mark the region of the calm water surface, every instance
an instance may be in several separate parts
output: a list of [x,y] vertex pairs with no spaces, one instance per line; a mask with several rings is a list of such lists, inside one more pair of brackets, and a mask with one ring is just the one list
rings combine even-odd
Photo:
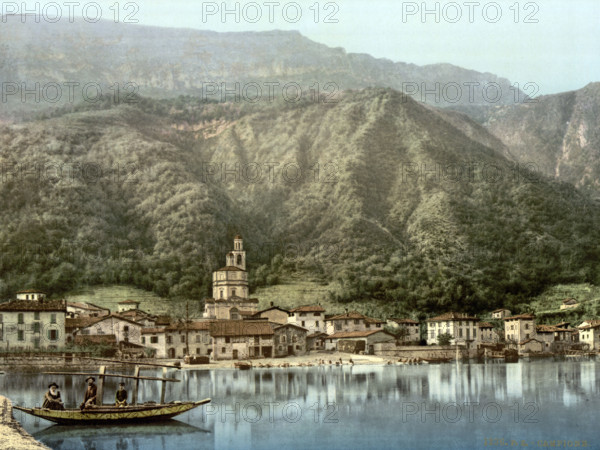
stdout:
[[[29,432],[53,449],[117,449],[121,450],[231,448],[281,449],[306,448],[348,449],[353,448],[498,448],[506,446],[513,448],[546,448],[554,441],[556,446],[600,448],[600,424],[597,417],[600,407],[600,365],[593,361],[559,361],[545,360],[510,364],[456,364],[409,366],[360,366],[254,369],[247,371],[225,370],[188,370],[173,372],[182,382],[168,384],[167,400],[195,400],[211,397],[212,403],[184,414],[165,424],[116,427],[63,427],[15,411],[15,415]],[[40,405],[49,382],[56,381],[67,406],[76,406],[81,402],[85,388],[83,376],[59,376],[9,373],[0,377],[0,391],[18,405]],[[157,400],[160,395],[160,382],[141,382],[141,401]],[[119,378],[107,381],[105,403],[113,399]],[[145,370],[144,374],[161,376],[159,371]]]

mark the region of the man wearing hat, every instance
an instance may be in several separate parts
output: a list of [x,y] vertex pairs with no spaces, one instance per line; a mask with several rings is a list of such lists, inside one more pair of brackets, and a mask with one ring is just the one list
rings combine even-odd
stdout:
[[96,401],[96,397],[97,389],[96,385],[94,384],[95,378],[91,376],[85,379],[88,384],[85,394],[84,400],[82,404],[80,405],[80,409],[82,409],[95,405]]
[[45,395],[44,400],[42,407],[53,410],[63,410],[65,409],[58,390],[58,386],[56,383],[52,383],[48,386],[49,390]]
[[127,392],[124,388],[125,385],[123,381],[119,383],[119,388],[116,392],[115,399],[115,406],[120,407],[128,406],[127,405]]

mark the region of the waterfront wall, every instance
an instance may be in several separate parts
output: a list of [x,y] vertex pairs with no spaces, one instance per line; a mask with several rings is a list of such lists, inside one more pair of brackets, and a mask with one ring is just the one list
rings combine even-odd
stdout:
[[[390,343],[378,343],[374,344],[374,354],[377,356],[391,358],[455,358],[457,353],[456,347],[452,346],[440,346],[436,345],[424,346],[399,346],[392,342]],[[467,349],[463,347],[459,347],[459,352],[460,358],[471,358],[476,356],[476,349]]]
[[4,449],[19,450],[34,450],[49,449],[48,447],[38,442],[22,428],[18,421],[14,420],[12,413],[12,402],[7,398],[0,395],[0,448]]

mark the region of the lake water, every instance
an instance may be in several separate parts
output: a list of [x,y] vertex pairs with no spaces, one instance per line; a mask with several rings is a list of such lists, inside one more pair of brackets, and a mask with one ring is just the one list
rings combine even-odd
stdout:
[[[171,373],[183,381],[169,384],[167,400],[195,400],[211,397],[212,403],[184,414],[166,424],[117,427],[63,427],[15,411],[15,416],[32,435],[53,449],[176,449],[231,448],[279,449],[308,448],[346,449],[355,448],[434,448],[447,449],[517,447],[541,448],[547,446],[600,448],[600,425],[597,420],[600,409],[600,365],[593,361],[565,361],[541,360],[508,364],[453,364],[410,366],[341,366],[231,370],[186,370]],[[49,382],[56,381],[67,406],[80,404],[85,388],[84,377],[9,373],[0,377],[0,391],[16,404],[31,406],[40,404]],[[141,401],[159,400],[160,382],[141,382]],[[107,381],[105,403],[113,399],[118,379]],[[144,370],[143,374],[160,376],[160,371]]]

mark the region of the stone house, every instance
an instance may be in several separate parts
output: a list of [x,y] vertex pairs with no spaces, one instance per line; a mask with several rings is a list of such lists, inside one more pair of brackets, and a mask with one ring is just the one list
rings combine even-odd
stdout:
[[340,332],[329,335],[325,338],[325,350],[337,350],[339,342],[343,340],[346,341],[360,341],[365,353],[372,354],[374,353],[374,349],[373,344],[381,342],[394,342],[395,338],[393,335],[383,330],[369,330],[367,331],[360,331]]
[[396,338],[399,342],[407,343],[410,342],[416,342],[420,341],[420,329],[419,322],[411,319],[405,318],[391,318],[387,320],[387,325],[394,329],[398,331]]
[[535,336],[536,334],[535,316],[531,314],[523,314],[519,315],[504,318],[505,338],[507,342],[519,343]]
[[256,313],[251,317],[259,319],[264,319],[270,322],[282,324],[288,323],[288,317],[290,312],[287,310],[273,305],[272,301],[269,308],[263,310]]
[[274,356],[279,357],[295,355],[301,355],[306,354],[309,349],[307,343],[308,330],[293,324],[286,324],[277,326],[272,324],[274,332]]
[[130,343],[141,345],[141,335],[142,325],[136,322],[124,318],[117,314],[110,314],[112,315],[97,318],[90,324],[79,329],[76,333],[78,335],[107,335],[114,334],[117,340],[117,343],[124,342],[132,342]]
[[225,320],[212,321],[210,325],[210,335],[212,339],[212,348],[211,357],[213,360],[234,359],[232,360],[241,359],[271,357],[274,355],[274,334],[273,327],[267,321]]
[[368,331],[376,329],[383,330],[383,326],[385,325],[385,321],[378,319],[368,317],[355,311],[351,311],[344,314],[332,316],[325,320],[325,331],[329,336],[339,332],[362,331]]
[[92,317],[98,317],[105,316],[110,314],[110,309],[100,307],[96,305],[90,303],[78,302],[67,302],[67,318],[75,318],[83,316]]

